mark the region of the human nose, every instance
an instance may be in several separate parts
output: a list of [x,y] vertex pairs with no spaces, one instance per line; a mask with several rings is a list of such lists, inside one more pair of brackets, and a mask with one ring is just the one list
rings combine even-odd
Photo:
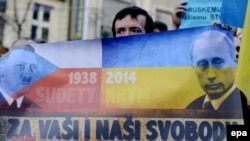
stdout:
[[209,67],[207,73],[207,78],[212,84],[216,78],[216,71],[214,67]]

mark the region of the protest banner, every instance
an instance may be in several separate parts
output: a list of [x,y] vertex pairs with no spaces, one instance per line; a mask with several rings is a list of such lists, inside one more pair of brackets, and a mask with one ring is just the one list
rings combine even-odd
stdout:
[[210,25],[214,22],[216,21],[220,21],[221,19],[222,0],[187,0],[186,11],[186,12],[181,15],[180,20],[181,18],[181,23],[180,28],[185,28],[201,26]]
[[[0,136],[2,140],[14,141],[18,139],[28,141],[41,140],[59,140],[63,141],[74,140],[189,140],[226,140],[226,125],[243,125],[243,118],[239,90],[233,86],[235,65],[233,39],[232,31],[216,26],[200,27],[171,31],[116,38],[72,41],[42,44],[34,44],[30,46],[16,48],[12,50],[0,60],[1,77],[0,82],[2,96],[0,103]],[[205,93],[213,93],[211,97],[222,97],[219,101],[212,101],[214,109],[204,109],[203,103],[206,99]],[[12,86],[2,84],[9,82],[18,82],[21,77],[22,83],[18,85],[18,89],[12,89]],[[208,49],[201,47],[197,48],[196,45],[207,41],[211,43],[206,45],[217,45]],[[217,51],[209,51],[217,48],[219,42],[220,49],[228,52],[222,54]],[[17,107],[8,106],[17,98]],[[207,80],[203,80],[205,73],[211,75]],[[5,67],[14,67],[13,71],[11,71]],[[218,72],[218,77],[213,75]],[[21,96],[21,101],[16,97]],[[26,104],[19,103],[23,100]],[[212,57],[215,53],[218,57]],[[210,66],[211,62],[216,66]],[[6,101],[4,97],[10,97]],[[206,82],[212,84],[202,84]],[[17,74],[18,79],[14,78]],[[15,75],[11,74],[15,71]]]

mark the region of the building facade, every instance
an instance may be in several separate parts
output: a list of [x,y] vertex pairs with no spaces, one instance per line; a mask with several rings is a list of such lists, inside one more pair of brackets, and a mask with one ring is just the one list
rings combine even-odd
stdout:
[[167,24],[170,29],[172,24],[171,12],[175,6],[180,1],[174,0],[7,0],[0,0],[5,7],[1,12],[2,13],[0,19],[4,19],[1,26],[2,30],[0,33],[0,43],[5,47],[9,48],[14,40],[24,37],[28,37],[34,39],[42,39],[51,42],[57,42],[70,40],[89,39],[112,37],[111,27],[114,16],[120,10],[128,6],[135,5],[147,10],[154,20],[161,21]]
[[2,44],[6,47],[10,47],[13,41],[19,38],[28,37],[34,39],[42,39],[51,42],[64,41],[68,39],[69,13],[69,1],[65,0],[7,0],[6,3],[6,10],[4,15],[5,19],[4,29],[3,36]]

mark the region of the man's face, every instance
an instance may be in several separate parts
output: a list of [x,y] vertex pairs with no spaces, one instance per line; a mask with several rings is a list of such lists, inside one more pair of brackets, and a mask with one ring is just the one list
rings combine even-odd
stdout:
[[138,15],[136,19],[134,19],[129,15],[126,16],[122,19],[121,20],[117,20],[115,23],[115,27],[116,37],[126,36],[131,35],[141,34],[146,33],[145,29],[146,21],[146,17],[142,15]]
[[38,64],[37,59],[34,53],[29,51],[21,50],[13,50],[8,58],[6,58],[6,61],[4,65],[4,72],[3,70],[4,76],[2,80],[3,88],[8,94],[13,94],[19,90],[28,86],[33,82],[37,73],[38,67],[37,69]]
[[219,98],[221,96],[229,89],[231,88],[234,82],[234,61],[231,54],[230,53],[230,48],[228,44],[223,40],[216,40],[211,42],[211,40],[201,40],[197,41],[193,48],[192,57],[193,55],[193,61],[192,61],[194,68],[199,80],[201,86],[206,93],[209,94],[210,98],[213,99]]

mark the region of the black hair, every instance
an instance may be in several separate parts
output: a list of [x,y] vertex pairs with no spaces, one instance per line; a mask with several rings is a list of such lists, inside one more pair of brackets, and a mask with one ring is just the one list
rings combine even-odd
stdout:
[[168,29],[167,25],[164,23],[160,21],[155,21],[154,24],[154,28],[156,28],[160,30],[161,31],[167,31]]
[[115,22],[118,20],[120,20],[124,18],[125,16],[130,15],[131,15],[132,18],[136,19],[138,15],[142,15],[146,17],[146,22],[145,29],[146,33],[154,32],[153,31],[153,21],[152,17],[148,14],[148,12],[143,9],[136,6],[132,6],[125,8],[120,11],[116,14],[114,20],[113,18],[112,28],[112,32],[114,37],[116,36],[115,27]]

